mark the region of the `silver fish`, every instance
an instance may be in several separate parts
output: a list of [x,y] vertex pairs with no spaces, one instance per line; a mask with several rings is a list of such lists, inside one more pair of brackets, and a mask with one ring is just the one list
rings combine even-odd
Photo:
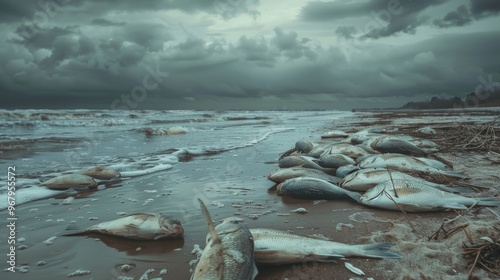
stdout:
[[105,180],[109,180],[115,178],[119,178],[121,175],[118,171],[106,168],[100,167],[91,167],[93,168],[86,169],[81,171],[80,174],[86,175],[92,177],[96,179]]
[[359,201],[361,195],[358,193],[346,190],[330,182],[321,179],[306,177],[299,177],[284,181],[277,186],[277,193],[283,195],[287,195],[298,198],[307,199],[329,199],[350,198]]
[[222,223],[215,227],[207,208],[201,200],[199,200],[203,215],[208,225],[210,233],[210,238],[207,238],[207,244],[200,259],[197,263],[190,280],[198,280],[202,279],[211,280],[237,280],[254,279],[257,274],[257,269],[253,258],[254,252],[254,243],[253,238],[248,228],[235,219],[227,219]]
[[345,155],[341,154],[325,154],[320,156],[319,161],[318,160],[319,165],[328,168],[336,168],[347,165],[351,165],[355,164],[355,161],[351,158]]
[[284,157],[283,158],[279,160],[279,167],[282,168],[297,167],[297,166],[319,170],[329,174],[335,174],[335,169],[327,168],[321,166],[317,163],[318,159],[308,156],[303,156],[292,155]]
[[326,151],[322,154],[342,154],[352,158],[355,159],[361,156],[368,155],[369,155],[369,153],[363,149],[359,147],[350,144],[344,143],[337,143],[339,144],[330,145]]
[[299,151],[303,153],[308,153],[313,149],[314,145],[310,141],[304,140],[300,140],[295,143],[295,148]]
[[395,137],[381,136],[383,137],[378,137],[372,140],[370,144],[371,148],[382,153],[397,153],[410,155],[421,156],[425,156],[427,153],[423,150],[414,144],[409,141],[405,140]]
[[52,178],[42,183],[41,185],[46,187],[50,189],[61,190],[65,190],[71,188],[77,188],[75,189],[84,188],[90,188],[97,187],[98,183],[91,177],[86,175],[78,174],[66,174]]
[[436,211],[446,209],[462,209],[467,210],[469,206],[475,205],[488,206],[500,206],[500,200],[497,198],[470,198],[438,190],[423,183],[416,181],[395,179],[397,180],[383,182],[368,190],[361,198],[360,203],[368,206],[392,210],[400,210],[399,206],[404,210],[410,212],[415,212]]
[[350,174],[343,178],[339,185],[340,186],[346,189],[354,191],[365,191],[382,182],[398,179],[417,181],[421,182],[439,190],[456,193],[459,192],[473,192],[473,190],[469,188],[457,186],[451,186],[430,182],[420,178],[412,176],[402,172],[395,170],[390,171],[384,168],[370,168],[366,169],[362,169]]
[[373,155],[362,160],[357,166],[364,169],[367,168],[385,168],[398,170],[404,172],[409,172],[416,171],[423,172],[431,174],[439,174],[459,178],[467,178],[467,175],[458,172],[446,170],[441,170],[429,165],[422,161],[415,158],[400,154],[382,154],[378,155]]
[[321,134],[321,138],[345,138],[349,136],[350,135],[345,132],[340,130],[333,130],[326,132],[322,135]]
[[72,235],[79,235],[92,232],[121,237],[129,239],[142,240],[156,240],[164,238],[179,238],[183,236],[184,230],[180,222],[168,216],[162,214],[142,213],[137,213],[114,220],[100,223],[78,232],[75,233],[63,234],[67,236]]
[[341,179],[335,176],[324,173],[323,171],[309,168],[295,167],[289,168],[281,168],[277,170],[272,172],[268,175],[268,179],[274,182],[279,183],[283,182],[288,179],[299,177],[310,177],[322,179],[336,183],[338,183]]
[[351,245],[293,234],[284,231],[269,229],[258,228],[256,229],[250,229],[254,239],[255,245],[254,260],[260,264],[287,264],[300,263],[309,261],[326,262],[334,262],[340,258],[357,256],[359,257],[382,258],[401,258],[402,256],[388,250],[393,245],[386,243],[379,243]]
[[340,178],[343,178],[349,174],[356,171],[360,169],[358,166],[354,165],[347,165],[340,167],[336,170],[336,174],[335,175]]

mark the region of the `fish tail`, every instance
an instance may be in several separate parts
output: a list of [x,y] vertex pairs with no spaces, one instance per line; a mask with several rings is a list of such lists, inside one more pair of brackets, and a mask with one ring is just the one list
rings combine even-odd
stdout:
[[220,239],[215,229],[215,226],[209,212],[207,208],[201,199],[198,199],[204,218],[207,224],[214,243],[215,242],[219,240],[221,240]]
[[348,191],[346,191],[346,194],[351,198],[357,202],[360,202],[361,196],[362,195],[356,192]]
[[477,201],[477,205],[484,206],[499,207],[500,205],[500,201],[498,198],[494,197],[488,197],[484,198],[478,198]]
[[468,187],[459,186],[451,185],[435,185],[437,186],[432,186],[435,188],[439,190],[440,190],[452,193],[472,193],[476,192],[472,189]]
[[359,245],[358,245],[362,251],[363,252],[359,255],[364,257],[379,258],[400,258],[404,257],[400,255],[389,250],[393,245],[394,244],[386,243],[371,243],[373,244]]

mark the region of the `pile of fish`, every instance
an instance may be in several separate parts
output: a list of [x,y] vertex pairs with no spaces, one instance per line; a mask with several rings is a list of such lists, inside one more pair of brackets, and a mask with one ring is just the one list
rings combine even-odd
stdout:
[[422,179],[421,175],[445,177],[455,180],[467,179],[468,175],[457,171],[451,166],[428,156],[438,151],[438,145],[431,141],[414,138],[406,135],[386,134],[382,130],[367,129],[351,134],[336,130],[330,131],[321,136],[322,141],[315,143],[305,140],[296,141],[295,148],[283,155],[279,161],[279,169],[269,174],[268,178],[277,184],[277,193],[303,199],[333,199],[344,198],[351,199],[361,204],[373,207],[393,210],[414,212],[433,211],[448,209],[466,209],[475,205],[486,206],[500,206],[500,199],[491,197],[481,198],[472,198],[460,195],[463,193],[472,193],[472,189],[466,187],[440,184]]

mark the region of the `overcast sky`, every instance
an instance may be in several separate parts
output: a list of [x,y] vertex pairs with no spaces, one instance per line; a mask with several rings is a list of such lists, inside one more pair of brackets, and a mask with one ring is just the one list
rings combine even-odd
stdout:
[[464,96],[478,87],[500,81],[500,0],[357,0],[317,1],[295,0],[280,1],[268,0],[46,0],[34,1],[0,0],[0,108],[59,108],[146,109],[264,109],[287,110],[369,108],[400,106],[409,101],[422,101],[434,96]]

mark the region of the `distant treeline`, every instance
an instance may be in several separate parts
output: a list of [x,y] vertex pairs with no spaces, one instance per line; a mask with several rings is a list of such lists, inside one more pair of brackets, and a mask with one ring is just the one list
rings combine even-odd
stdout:
[[500,107],[500,87],[491,87],[484,90],[473,92],[467,95],[464,100],[459,97],[446,98],[432,97],[429,101],[421,102],[410,102],[406,104],[401,107],[403,109],[436,109],[457,108],[480,107]]

